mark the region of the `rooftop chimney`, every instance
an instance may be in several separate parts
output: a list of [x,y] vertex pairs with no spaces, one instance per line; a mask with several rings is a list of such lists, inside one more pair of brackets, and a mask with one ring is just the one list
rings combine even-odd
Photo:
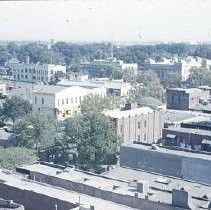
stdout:
[[172,205],[175,206],[182,208],[189,209],[190,209],[189,200],[189,198],[188,191],[187,191],[183,188],[179,189],[173,189],[172,192]]

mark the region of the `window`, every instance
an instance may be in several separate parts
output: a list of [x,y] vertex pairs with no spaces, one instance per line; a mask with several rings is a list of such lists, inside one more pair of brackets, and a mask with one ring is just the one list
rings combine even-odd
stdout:
[[123,126],[121,124],[120,128],[120,132],[123,133]]
[[79,99],[79,103],[81,103],[82,99],[80,95]]
[[37,97],[33,98],[35,99],[35,104],[37,104]]
[[62,105],[64,105],[64,99],[62,99]]
[[22,68],[21,72],[25,71],[23,70]]
[[25,73],[28,73],[27,67],[25,70]]
[[44,98],[41,98],[41,101],[43,105],[44,103]]
[[147,124],[147,120],[145,120],[144,122],[144,126],[146,129]]
[[28,77],[29,76],[25,75],[25,78],[28,79]]
[[147,140],[147,136],[145,132],[144,137],[144,141],[146,141]]
[[32,73],[32,71],[33,70],[29,69],[29,73]]
[[141,128],[141,122],[138,122],[138,128]]
[[23,75],[21,75],[21,78],[23,78]]
[[36,71],[34,67],[33,69],[33,73],[36,73]]
[[58,100],[58,107],[59,105],[59,98]]
[[40,111],[40,108],[38,108],[38,111]]
[[53,70],[52,71],[51,69],[50,74],[53,74]]
[[36,80],[36,76],[33,76],[33,80]]
[[138,137],[138,141],[142,140],[141,139],[139,134]]
[[73,104],[73,97],[71,97],[71,104]]
[[66,104],[68,104],[68,98],[66,98]]

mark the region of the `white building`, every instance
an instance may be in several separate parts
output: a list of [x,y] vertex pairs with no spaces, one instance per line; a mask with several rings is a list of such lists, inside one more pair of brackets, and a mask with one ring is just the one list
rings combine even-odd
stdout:
[[80,113],[81,109],[81,103],[86,95],[94,94],[95,95],[99,95],[103,97],[106,95],[106,90],[103,88],[95,88],[89,89],[76,86],[72,87],[52,86],[47,86],[43,85],[43,88],[40,88],[33,92],[33,96],[32,107],[33,113],[40,112],[44,113],[42,114],[58,117],[56,118],[61,119],[72,116],[72,115]]
[[104,79],[97,78],[99,79],[93,80],[86,80],[82,81],[74,80],[70,81],[66,80],[63,80],[57,83],[59,85],[69,87],[74,86],[78,86],[86,88],[95,88],[99,87],[104,88],[106,89],[107,95],[114,95],[124,97],[128,97],[130,92],[133,91],[133,88],[131,84],[129,83],[123,82],[123,80],[111,80],[103,78]]
[[16,81],[31,82],[49,82],[53,80],[56,72],[61,72],[66,73],[66,67],[61,65],[47,64],[41,64],[43,65],[37,64],[33,64],[17,63],[13,63],[15,64],[10,64],[10,66],[12,74],[12,79]]
[[211,69],[210,67],[211,65],[211,61],[206,59],[204,59],[197,57],[187,57],[187,58],[179,60],[175,59],[177,58],[171,59],[163,59],[163,61],[161,62],[157,62],[154,60],[150,59],[150,62],[148,66],[148,69],[152,69],[153,70],[157,73],[160,80],[162,81],[166,79],[168,73],[171,72],[176,72],[180,75],[182,80],[185,81],[187,80],[191,72],[190,72],[192,68],[198,68],[202,67],[204,68]]

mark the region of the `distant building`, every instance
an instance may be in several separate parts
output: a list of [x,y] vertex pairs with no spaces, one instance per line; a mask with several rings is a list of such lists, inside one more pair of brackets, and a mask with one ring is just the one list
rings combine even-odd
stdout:
[[103,71],[108,71],[112,72],[113,70],[113,69],[121,71],[128,70],[133,70],[136,74],[139,66],[135,63],[124,63],[123,61],[115,59],[116,58],[109,58],[111,59],[101,60],[93,60],[95,61],[81,63],[79,70],[81,72],[88,72],[91,77],[96,77],[93,75],[98,75],[98,77],[102,77],[101,75]]
[[198,104],[199,106],[200,99],[207,99],[209,96],[209,91],[205,91],[200,89],[194,88],[187,89],[177,88],[171,88],[166,90],[167,109],[171,109],[184,110],[194,109]]
[[108,110],[103,113],[110,118],[115,124],[116,125],[117,133],[121,138],[123,142],[123,143],[127,143],[140,142],[150,144],[157,141],[161,137],[162,133],[162,128],[163,124],[162,121],[163,113],[162,109],[156,109],[154,110],[148,107],[143,107],[137,108],[136,104],[131,104],[128,106],[127,104],[125,109],[123,110]]
[[14,64],[10,64],[9,66],[11,70],[12,75],[12,79],[16,81],[31,82],[50,82],[54,80],[55,79],[54,77],[55,73],[60,72],[66,73],[66,67],[61,65],[47,64],[34,64],[20,63],[16,63]]
[[178,73],[182,80],[185,81],[187,80],[190,74],[190,70],[195,67],[196,68],[204,67],[209,69],[210,68],[210,64],[209,60],[207,60],[197,57],[196,58],[192,57],[187,57],[187,58],[179,60],[177,59],[171,60],[173,59],[163,59],[163,61],[159,62],[157,62],[151,59],[150,60],[149,65],[148,63],[147,68],[155,71],[161,81],[165,80],[169,72],[170,73]]
[[99,95],[103,97],[107,94],[104,88],[96,88],[90,89],[74,86],[76,87],[68,87],[70,88],[58,86],[43,85],[43,87],[36,90],[33,93],[32,109],[34,113],[39,112],[43,113],[47,115],[55,116],[59,119],[63,119],[63,118],[72,116],[72,115],[80,113],[81,107],[81,103],[86,95],[94,94]]

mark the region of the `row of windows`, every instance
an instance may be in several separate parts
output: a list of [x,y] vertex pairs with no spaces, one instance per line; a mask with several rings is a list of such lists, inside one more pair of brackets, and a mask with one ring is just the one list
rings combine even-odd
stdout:
[[59,100],[58,98],[58,107],[60,104],[61,102],[61,105],[69,104],[80,103],[82,102],[82,97],[80,96],[78,97],[73,97]]
[[[23,74],[23,72],[27,73],[31,73],[44,74],[48,74],[48,71],[44,70],[46,71],[42,70],[37,70],[33,68],[34,69],[27,69],[27,67],[24,71],[24,69],[13,69],[14,72],[22,72]],[[53,70],[51,70],[51,74],[53,74]]]
[[[22,78],[20,79],[26,78],[24,79],[29,79],[28,75],[15,75],[13,76],[15,80],[16,78],[18,79]],[[44,81],[44,77],[42,76],[43,77],[37,76],[38,77],[34,76],[33,77],[32,76],[33,80],[39,80]]]
[[[65,99],[59,100],[58,98],[58,107],[60,105],[60,101],[61,101],[61,105],[70,104],[77,103],[81,103],[82,99],[81,95],[80,97],[74,97],[76,98],[72,97],[70,99],[68,98],[67,97],[65,101]],[[36,96],[34,99],[35,104],[37,104],[38,100]],[[44,98],[41,98],[41,104],[44,104]]]
[[[144,139],[142,140],[146,141],[147,140],[147,136],[145,132],[144,137]],[[142,136],[138,135],[138,141],[141,141],[141,137]]]

